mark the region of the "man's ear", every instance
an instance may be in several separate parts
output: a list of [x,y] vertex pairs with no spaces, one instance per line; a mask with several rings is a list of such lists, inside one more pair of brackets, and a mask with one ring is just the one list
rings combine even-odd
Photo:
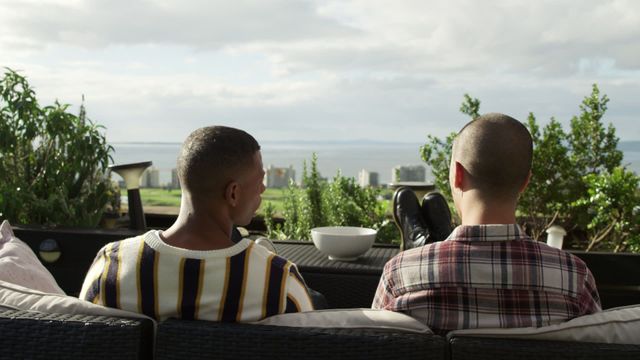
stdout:
[[225,200],[233,207],[237,206],[239,193],[239,185],[237,182],[233,181],[229,183],[225,189]]
[[454,184],[454,188],[461,189],[463,188],[463,184],[466,170],[464,169],[463,165],[456,161],[454,167],[454,174],[453,178]]

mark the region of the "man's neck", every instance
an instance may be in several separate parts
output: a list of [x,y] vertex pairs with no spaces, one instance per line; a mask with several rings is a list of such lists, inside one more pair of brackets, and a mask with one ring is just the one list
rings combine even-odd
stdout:
[[461,213],[460,213],[462,225],[498,224],[512,224],[516,223],[516,218],[515,214],[516,210],[516,203],[501,202],[495,201],[490,202],[481,200],[475,197],[468,196],[463,199],[460,208]]
[[191,202],[183,196],[180,212],[176,221],[170,228],[162,232],[161,236],[166,243],[173,246],[190,250],[216,250],[225,248],[235,245],[231,240],[231,231],[233,224],[216,211],[212,209],[197,208],[193,206]]

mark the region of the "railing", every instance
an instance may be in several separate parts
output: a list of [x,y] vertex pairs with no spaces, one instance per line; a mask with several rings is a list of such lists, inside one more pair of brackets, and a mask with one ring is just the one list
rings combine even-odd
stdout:
[[[329,261],[309,242],[276,242],[276,246],[280,254],[297,264],[308,285],[315,290],[324,294],[331,307],[369,307],[385,262],[399,251],[397,247],[386,245],[377,245],[356,262]],[[75,295],[79,293],[85,274],[99,249],[106,243],[123,239],[141,233],[127,229],[112,230],[86,229],[61,229],[51,230],[35,228],[14,227],[16,235],[28,244],[37,255],[42,242],[47,239],[55,239],[61,253],[60,257],[56,262],[44,264],[67,294]],[[586,262],[594,275],[604,308],[609,308],[640,303],[640,254],[597,253],[576,251],[570,251]]]

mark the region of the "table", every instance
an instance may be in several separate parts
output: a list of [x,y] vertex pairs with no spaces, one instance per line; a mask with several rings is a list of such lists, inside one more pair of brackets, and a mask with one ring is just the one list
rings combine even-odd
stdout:
[[370,307],[385,263],[399,252],[399,247],[390,245],[375,245],[356,261],[343,261],[329,260],[327,256],[323,254],[310,242],[287,241],[287,242],[276,241],[274,243],[279,255],[295,263],[310,288],[320,292],[326,297],[330,308],[345,308]]

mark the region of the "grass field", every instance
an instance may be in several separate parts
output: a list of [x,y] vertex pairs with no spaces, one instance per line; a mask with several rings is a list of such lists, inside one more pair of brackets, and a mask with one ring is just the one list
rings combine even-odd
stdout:
[[[177,189],[172,189],[170,190],[158,188],[144,188],[140,189],[143,206],[146,207],[152,206],[157,207],[180,207],[181,190]],[[262,204],[257,213],[263,213],[264,208],[267,203],[271,203],[274,207],[276,215],[281,215],[283,210],[284,196],[285,189],[280,189],[268,188],[262,195]],[[391,212],[389,200],[380,200],[388,210],[389,215]],[[121,193],[122,197],[127,195],[127,190],[122,188]]]
[[[151,206],[180,207],[181,190],[175,189],[170,190],[157,188],[142,188],[140,190],[142,202],[144,207]],[[278,189],[268,188],[262,195],[262,203],[261,207],[258,211],[258,213],[262,213],[263,208],[268,201],[273,204],[276,214],[281,214],[283,207],[284,189]],[[121,193],[122,197],[127,195],[127,190],[122,188]]]

